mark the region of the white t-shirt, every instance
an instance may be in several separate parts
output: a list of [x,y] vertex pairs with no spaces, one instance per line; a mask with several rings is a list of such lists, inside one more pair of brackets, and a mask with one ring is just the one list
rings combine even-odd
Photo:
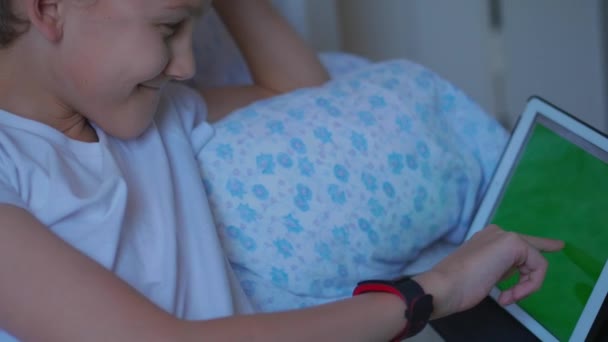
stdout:
[[[129,141],[118,140],[97,129],[99,143],[86,143],[70,139],[51,127],[0,110],[0,202],[25,208],[57,235],[117,275],[163,309],[182,319],[200,320],[251,312],[252,308],[234,277],[222,250],[211,215],[196,159],[196,155],[213,135],[213,129],[205,122],[206,108],[199,95],[184,86],[171,84],[165,89],[157,115],[151,127],[139,138]],[[0,331],[0,341],[12,340]]]

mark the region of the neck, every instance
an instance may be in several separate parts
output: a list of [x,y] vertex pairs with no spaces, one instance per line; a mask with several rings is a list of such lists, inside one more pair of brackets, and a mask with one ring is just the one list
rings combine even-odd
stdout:
[[0,50],[0,108],[19,116],[45,124],[61,132],[71,139],[87,142],[98,142],[97,134],[88,121],[83,115],[71,109],[49,91],[52,87],[47,87],[48,82],[44,77],[48,71],[32,68],[33,65],[45,65],[37,63],[28,62],[25,54],[16,52],[13,48],[5,50]]

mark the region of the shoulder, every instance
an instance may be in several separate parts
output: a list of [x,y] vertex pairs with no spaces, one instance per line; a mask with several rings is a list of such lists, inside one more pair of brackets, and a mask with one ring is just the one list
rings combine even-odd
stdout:
[[[9,204],[24,208],[26,207],[21,194],[23,187],[24,173],[30,173],[34,171],[34,165],[28,156],[33,146],[22,139],[16,134],[9,134],[0,125],[0,203],[5,204]],[[36,146],[41,147],[39,151],[46,152],[43,146]],[[27,135],[23,131],[20,135]]]
[[207,122],[207,107],[201,94],[194,89],[182,84],[172,82],[164,88],[156,118],[156,123],[161,131],[179,131],[190,138],[192,144],[195,150],[202,148],[213,135],[213,129]]
[[207,114],[207,107],[200,93],[188,86],[180,83],[170,82],[163,90],[159,107],[158,116],[163,117],[168,115],[173,116],[177,115],[183,119],[190,121],[202,121],[206,120]]

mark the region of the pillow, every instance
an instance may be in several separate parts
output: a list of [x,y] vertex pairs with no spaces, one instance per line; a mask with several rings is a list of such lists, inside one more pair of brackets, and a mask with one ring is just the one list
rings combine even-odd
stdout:
[[439,240],[460,243],[464,237],[472,214],[488,182],[508,137],[500,125],[460,91],[427,69],[406,61],[391,61],[367,66],[333,80],[322,87],[301,90],[252,104],[235,112],[214,125],[216,134],[198,156],[203,178],[220,235],[230,261],[245,290],[259,308],[265,311],[282,310],[319,304],[349,296],[356,282],[362,279],[397,276],[426,247]]

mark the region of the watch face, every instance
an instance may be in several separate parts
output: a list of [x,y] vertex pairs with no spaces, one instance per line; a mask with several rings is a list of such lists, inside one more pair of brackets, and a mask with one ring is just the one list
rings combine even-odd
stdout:
[[415,298],[410,301],[412,309],[408,308],[406,318],[411,321],[414,322],[424,321],[426,323],[429,319],[432,313],[433,309],[433,299],[432,295],[426,294],[420,297]]
[[405,316],[408,320],[408,326],[410,327],[404,337],[410,337],[415,335],[424,329],[428,321],[433,310],[433,299],[432,295],[424,294],[413,298],[409,298]]

